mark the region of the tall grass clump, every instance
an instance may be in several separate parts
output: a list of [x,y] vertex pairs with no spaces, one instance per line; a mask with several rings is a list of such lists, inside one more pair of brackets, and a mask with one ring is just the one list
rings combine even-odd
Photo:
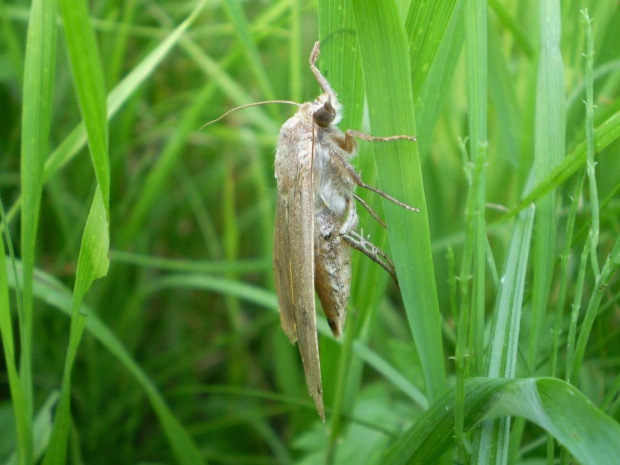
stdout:
[[[620,44],[620,9],[615,2],[446,0],[441,2],[370,0],[171,2],[35,0],[0,4],[1,36],[0,207],[4,253],[0,255],[0,331],[3,353],[0,383],[0,462],[10,464],[118,463],[245,464],[575,463],[607,465],[620,458],[620,324],[618,267],[620,263]],[[352,293],[344,335],[336,341],[321,314],[318,323],[327,424],[321,423],[307,392],[299,355],[281,331],[271,266],[276,192],[272,161],[279,127],[291,114],[290,108],[276,105],[247,108],[201,130],[197,129],[236,106],[268,99],[311,101],[319,92],[306,62],[315,39],[322,41],[319,66],[345,104],[342,126],[381,136],[415,134],[418,142],[362,143],[355,164],[366,182],[421,210],[416,215],[365,192],[358,192],[386,221],[387,231],[361,210],[361,230],[393,257],[400,286],[371,261],[354,253]]]

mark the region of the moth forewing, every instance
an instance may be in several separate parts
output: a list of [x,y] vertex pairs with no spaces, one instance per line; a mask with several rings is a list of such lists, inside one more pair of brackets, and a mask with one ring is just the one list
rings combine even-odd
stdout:
[[295,325],[293,293],[291,288],[290,269],[290,247],[288,230],[288,226],[286,220],[286,207],[281,199],[278,199],[276,206],[274,249],[273,255],[276,293],[278,297],[281,325],[290,342],[294,344],[297,340]]
[[274,255],[274,267],[283,329],[291,341],[297,340],[306,378],[308,390],[313,399],[320,417],[324,422],[324,412],[316,320],[314,289],[314,274],[315,270],[314,253],[314,211],[315,197],[314,192],[312,118],[312,103],[301,105],[297,113],[282,126],[279,136],[276,150],[275,169],[278,191]]

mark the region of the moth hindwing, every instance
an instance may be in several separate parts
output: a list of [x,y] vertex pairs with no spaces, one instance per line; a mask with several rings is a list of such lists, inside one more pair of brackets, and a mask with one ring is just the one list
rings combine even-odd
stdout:
[[318,294],[331,329],[336,337],[340,335],[344,325],[350,293],[351,272],[350,247],[361,251],[380,264],[396,279],[396,275],[390,260],[371,242],[355,231],[358,221],[355,203],[356,198],[380,221],[378,216],[353,193],[356,186],[366,188],[403,207],[413,211],[417,210],[364,183],[349,161],[355,155],[357,148],[356,138],[369,141],[416,140],[410,136],[377,137],[351,130],[342,133],[336,126],[341,118],[341,106],[333,89],[315,65],[319,52],[319,42],[316,42],[310,56],[310,68],[324,92],[314,101],[301,104],[295,114],[282,125],[276,148],[275,171],[278,193],[276,210],[274,250],[274,272],[283,330],[293,343],[297,341],[303,364],[308,390],[323,421],[324,411],[316,321],[314,289]]

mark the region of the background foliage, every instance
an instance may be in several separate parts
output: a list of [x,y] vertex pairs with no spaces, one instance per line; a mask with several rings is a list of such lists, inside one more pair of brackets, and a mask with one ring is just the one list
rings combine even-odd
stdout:
[[[609,463],[620,455],[619,289],[616,271],[619,263],[620,10],[615,2],[575,1],[421,0],[217,1],[183,2],[44,0],[28,2],[0,1],[0,191],[4,253],[0,255],[0,327],[4,354],[0,382],[0,460],[7,463],[160,463],[494,463]],[[246,109],[202,130],[197,128],[235,106],[267,99],[311,100],[318,94],[306,60],[315,40],[323,42],[319,64],[345,104],[343,126],[381,135],[416,134],[418,143],[363,144],[356,163],[366,181],[421,209],[417,216],[360,192],[388,220],[387,233],[362,211],[362,230],[391,252],[398,270],[401,293],[374,262],[355,256],[352,298],[345,336],[334,342],[323,318],[319,324],[327,425],[321,424],[305,388],[298,352],[280,330],[271,266],[274,205],[273,155],[278,129],[293,110],[276,105]]]

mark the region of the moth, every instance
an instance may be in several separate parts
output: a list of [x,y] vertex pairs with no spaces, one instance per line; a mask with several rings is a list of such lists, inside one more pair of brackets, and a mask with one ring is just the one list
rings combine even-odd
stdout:
[[349,161],[357,152],[356,138],[369,141],[416,140],[410,136],[377,137],[351,130],[342,132],[337,126],[341,119],[341,106],[332,87],[315,65],[320,51],[320,43],[316,41],[309,60],[311,69],[324,93],[315,100],[301,104],[296,113],[281,128],[276,149],[275,166],[278,194],[276,209],[274,252],[275,279],[283,330],[292,342],[297,341],[303,364],[308,390],[323,421],[324,411],[316,321],[314,290],[316,290],[333,333],[337,337],[342,333],[350,291],[351,274],[350,257],[351,247],[358,249],[382,265],[395,278],[394,267],[384,254],[368,240],[354,231],[359,221],[355,206],[356,199],[378,219],[370,207],[353,193],[356,186],[366,188],[409,210],[417,210],[364,183]]
[[336,93],[315,65],[320,53],[320,43],[316,41],[309,58],[310,68],[323,92],[316,100],[300,104],[288,101],[259,102],[235,108],[208,124],[218,121],[232,111],[250,106],[268,103],[284,103],[298,105],[298,111],[282,125],[277,142],[275,161],[275,174],[278,192],[276,210],[273,264],[282,328],[292,343],[297,342],[303,365],[308,390],[323,423],[325,419],[316,323],[315,290],[334,336],[339,337],[343,330],[350,293],[351,277],[351,248],[357,249],[386,269],[398,284],[394,267],[388,256],[356,230],[359,221],[355,203],[356,199],[365,208],[385,227],[380,218],[354,191],[357,186],[368,189],[402,207],[412,211],[420,211],[399,201],[382,191],[365,183],[349,161],[357,152],[356,138],[367,141],[415,140],[413,136],[400,135],[385,137],[378,137],[353,130],[341,131],[337,126],[342,116],[342,109]]

